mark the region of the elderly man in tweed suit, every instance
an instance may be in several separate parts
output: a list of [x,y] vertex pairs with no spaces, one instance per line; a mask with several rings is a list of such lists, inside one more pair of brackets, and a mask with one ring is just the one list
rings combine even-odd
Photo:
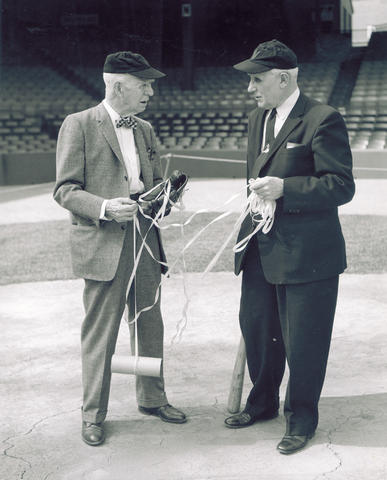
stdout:
[[[140,193],[149,190],[162,181],[161,169],[154,131],[149,123],[135,116],[146,109],[149,99],[153,95],[152,82],[166,75],[151,66],[145,58],[132,52],[118,52],[106,56],[103,76],[106,87],[106,96],[102,103],[90,109],[70,115],[64,121],[59,133],[57,149],[57,177],[54,193],[55,200],[70,212],[72,221],[70,240],[72,261],[74,273],[85,280],[83,297],[85,313],[81,334],[83,392],[82,419],[82,438],[89,445],[100,445],[104,440],[103,422],[107,413],[111,375],[111,359],[114,352],[121,319],[127,302],[132,317],[135,302],[137,311],[153,304],[163,268],[156,260],[166,261],[158,229],[151,228],[146,238],[154,259],[144,248],[136,271],[136,293],[131,289],[127,299],[127,288],[134,264],[134,244],[133,224],[136,214],[143,234],[149,229],[150,221],[138,213],[137,199]],[[137,400],[141,414],[155,415],[168,422],[183,423],[187,420],[184,413],[169,405],[164,388],[164,381],[162,377],[136,376]],[[159,298],[152,309],[141,314],[137,323],[138,355],[163,358],[163,325]],[[137,232],[137,248],[142,239]]]

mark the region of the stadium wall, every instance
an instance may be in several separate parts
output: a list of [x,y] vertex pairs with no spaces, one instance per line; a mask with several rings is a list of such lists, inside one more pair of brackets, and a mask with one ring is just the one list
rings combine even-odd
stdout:
[[18,153],[0,154],[0,185],[25,185],[49,182],[55,180],[56,169],[55,166],[55,153]]
[[[245,164],[246,152],[242,150],[234,151],[220,150],[216,151],[212,150],[174,150],[163,156],[162,162],[165,175],[169,174],[175,169],[182,170],[192,178],[243,178],[245,174]],[[0,155],[0,185],[26,185],[50,182],[55,181],[55,153],[11,153]],[[355,178],[387,178],[387,168],[385,158],[386,154],[384,150],[353,150]]]

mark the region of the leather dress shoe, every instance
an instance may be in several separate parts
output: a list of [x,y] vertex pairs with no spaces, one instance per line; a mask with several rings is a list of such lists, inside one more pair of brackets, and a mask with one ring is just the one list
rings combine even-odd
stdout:
[[82,426],[82,438],[84,442],[91,446],[97,446],[103,443],[105,439],[104,431],[102,427],[102,423],[92,423],[83,421]]
[[240,428],[244,428],[252,425],[258,421],[268,420],[276,418],[278,415],[278,411],[271,412],[267,413],[257,416],[253,416],[246,411],[243,411],[238,414],[229,417],[225,419],[225,425],[229,428],[234,428],[232,429]]
[[153,408],[139,406],[138,408],[140,412],[146,415],[151,415],[158,416],[162,420],[166,422],[180,424],[185,423],[187,420],[186,415],[181,411],[177,409],[169,404],[159,407],[151,407]]
[[310,439],[315,435],[313,433],[306,435],[285,435],[277,446],[278,451],[283,454],[290,454],[295,453],[299,451],[305,447]]

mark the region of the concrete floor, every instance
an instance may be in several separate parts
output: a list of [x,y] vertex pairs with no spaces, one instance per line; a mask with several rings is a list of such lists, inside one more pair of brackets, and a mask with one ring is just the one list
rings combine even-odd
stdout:
[[[0,400],[2,449],[0,478],[6,480],[219,480],[346,480],[387,480],[387,299],[387,275],[342,275],[338,305],[327,375],[320,404],[320,423],[316,435],[304,451],[289,457],[278,454],[275,448],[284,433],[284,416],[241,430],[230,430],[223,427],[231,375],[240,334],[237,320],[240,279],[228,271],[206,275],[187,273],[185,280],[189,296],[188,322],[180,340],[172,343],[184,303],[182,275],[174,275],[164,284],[162,305],[166,329],[165,369],[167,392],[171,403],[187,412],[190,421],[183,425],[167,424],[154,417],[143,417],[136,409],[133,376],[113,374],[109,413],[106,425],[107,439],[104,445],[92,448],[83,443],[80,436],[80,404],[81,394],[79,329],[83,314],[81,300],[82,280],[13,284],[0,287],[2,337],[0,367],[3,386]],[[19,199],[15,189],[0,190],[0,221],[6,224],[12,221],[40,221],[67,217],[66,213],[52,202],[48,188]],[[238,181],[192,181],[186,200],[187,210],[207,207],[212,192],[216,191],[219,205],[244,185]],[[384,198],[387,185],[384,180],[358,182],[358,196],[342,213],[387,214]],[[117,351],[122,354],[130,353],[127,326],[123,324],[120,332]],[[250,382],[246,374],[243,400],[248,393]]]

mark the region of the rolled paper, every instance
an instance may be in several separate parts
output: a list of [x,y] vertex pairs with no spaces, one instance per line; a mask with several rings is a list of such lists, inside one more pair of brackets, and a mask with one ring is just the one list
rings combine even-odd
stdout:
[[112,373],[132,374],[145,376],[160,377],[161,373],[161,367],[162,359],[160,358],[128,356],[121,356],[113,355],[111,365],[111,369]]

